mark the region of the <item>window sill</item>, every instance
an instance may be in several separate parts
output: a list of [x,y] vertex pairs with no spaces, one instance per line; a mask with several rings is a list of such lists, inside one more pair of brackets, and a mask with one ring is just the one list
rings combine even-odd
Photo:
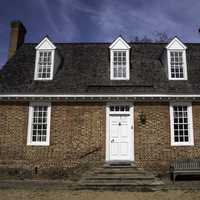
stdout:
[[182,81],[180,80],[185,81],[183,80],[187,81],[189,79],[185,78],[169,78],[170,82],[171,80],[176,81],[180,81],[178,80]]
[[113,81],[117,80],[121,81],[119,80],[125,80],[129,81],[131,79],[127,78],[110,78],[110,80],[115,80]]
[[192,143],[171,143],[171,146],[174,147],[182,147],[180,146],[187,147],[185,146],[191,147],[195,145]]
[[45,143],[37,142],[38,143],[30,142],[32,143],[28,143],[27,146],[49,146],[49,143]]
[[53,80],[53,78],[35,78],[34,81],[49,81]]

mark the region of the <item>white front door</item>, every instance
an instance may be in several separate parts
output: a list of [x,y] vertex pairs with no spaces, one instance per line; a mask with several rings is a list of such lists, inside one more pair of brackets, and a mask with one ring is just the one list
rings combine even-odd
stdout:
[[131,116],[132,118],[130,106],[127,106],[125,110],[125,106],[121,109],[119,105],[119,109],[117,106],[117,110],[113,110],[112,106],[111,108],[112,108],[109,113],[109,125],[108,123],[109,129],[109,138],[107,142],[109,143],[109,160],[111,161],[118,160],[125,161],[129,160],[133,160],[133,153],[132,149],[133,145],[132,135],[133,129],[132,121]]

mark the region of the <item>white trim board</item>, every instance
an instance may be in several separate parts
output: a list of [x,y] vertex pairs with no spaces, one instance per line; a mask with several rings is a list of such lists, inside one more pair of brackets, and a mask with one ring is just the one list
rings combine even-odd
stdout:
[[187,47],[179,38],[175,36],[169,43],[165,48],[168,49],[173,49],[186,50],[187,48]]
[[56,48],[56,47],[50,40],[46,35],[35,48],[37,50],[47,50],[47,49],[51,50],[55,50]]
[[127,42],[120,36],[116,39],[115,39],[109,47],[111,50],[114,49],[119,49],[117,50],[124,49],[130,49],[131,48]]
[[179,95],[173,94],[131,94],[133,95],[129,94],[109,94],[0,94],[0,98],[6,98],[11,97],[9,98],[15,97],[13,98],[20,97],[36,97],[40,98],[44,97],[48,98],[55,97],[65,97],[63,98],[71,97],[75,97],[79,98],[88,97],[90,98],[95,97],[130,97],[159,97],[167,97],[165,98],[176,97],[174,98],[179,97],[183,98],[186,97],[200,97],[200,94],[177,94]]

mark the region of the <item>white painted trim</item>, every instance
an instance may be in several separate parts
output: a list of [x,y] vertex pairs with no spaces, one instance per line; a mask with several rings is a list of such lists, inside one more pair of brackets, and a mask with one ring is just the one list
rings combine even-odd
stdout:
[[[31,102],[29,105],[29,109],[28,126],[27,143],[27,145],[34,146],[49,146],[50,142],[50,129],[51,113],[51,103],[47,102]],[[47,137],[46,135],[47,141],[45,142],[32,142],[32,131],[33,115],[33,110],[34,106],[38,106],[36,105],[41,105],[48,106],[47,115]]]
[[110,137],[109,130],[109,103],[106,107],[106,153],[105,158],[106,156],[106,161],[107,161],[111,160],[109,158],[110,150],[109,147],[110,149],[109,145],[110,147],[109,142],[109,135]]
[[[187,66],[186,51],[184,50],[179,50],[173,49],[169,49],[168,51],[167,49],[167,54],[168,70],[168,79],[171,80],[186,80],[188,79],[187,70]],[[171,59],[170,52],[174,52],[174,51],[178,52],[182,52],[183,54],[183,76],[185,77],[181,78],[175,78],[171,77]]]
[[85,98],[89,97],[90,98],[94,98],[99,97],[99,98],[103,97],[110,98],[114,97],[125,98],[134,97],[149,98],[153,97],[162,98],[162,97],[169,98],[186,98],[184,97],[199,98],[200,96],[200,94],[179,94],[181,95],[173,94],[115,94],[117,95],[113,94],[0,94],[0,98],[16,98],[20,97],[25,98],[32,98],[36,97],[41,98],[68,98],[72,97],[77,98]]
[[131,127],[131,134],[130,138],[132,142],[131,147],[131,153],[132,151],[131,157],[131,161],[134,161],[135,159],[135,137],[134,122],[134,105],[132,104],[130,104],[130,114],[131,120],[130,118],[131,122],[131,125],[130,123]]
[[[110,134],[109,130],[110,118],[110,112],[109,107],[112,105],[130,105],[130,112],[129,110],[130,116],[130,124],[132,133],[130,137],[131,142],[132,140],[130,151],[132,152],[130,156],[130,161],[134,161],[134,149],[135,145],[134,138],[134,111],[133,104],[129,102],[109,102],[111,103],[107,103],[106,108],[106,149],[105,153],[106,161],[110,161]],[[122,114],[126,114],[128,112],[126,112]],[[119,114],[119,112],[116,113]]]
[[176,43],[181,47],[177,49],[182,50],[186,50],[187,48],[183,43],[181,40],[176,37],[174,37],[165,48],[170,50],[172,45],[175,43]]
[[[54,62],[55,58],[54,60],[55,56],[55,50],[36,50],[35,65],[34,80],[44,81],[49,80],[53,80],[54,68]],[[42,51],[51,52],[51,73],[49,78],[39,78],[38,76],[38,72],[39,64],[38,66],[39,62],[39,53]]]
[[[194,144],[193,126],[193,122],[192,109],[192,104],[189,102],[171,102],[170,105],[170,123],[171,139],[171,146],[193,146]],[[176,105],[187,106],[188,112],[188,128],[189,142],[174,142],[174,119],[173,110],[173,106],[175,106]]]
[[123,49],[130,49],[131,48],[125,40],[120,36],[115,40],[113,42],[109,47],[111,49],[113,49],[116,44],[121,41],[122,42],[124,46]]
[[51,48],[48,50],[55,50],[56,48],[56,46],[52,43],[48,37],[44,37],[40,43],[34,48],[37,50],[44,50],[46,49],[41,49],[41,47],[44,43],[48,43],[49,44]]

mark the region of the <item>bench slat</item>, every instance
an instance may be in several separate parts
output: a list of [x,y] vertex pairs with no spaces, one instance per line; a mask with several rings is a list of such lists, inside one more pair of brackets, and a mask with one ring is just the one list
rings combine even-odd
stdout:
[[173,178],[173,182],[175,182],[176,175],[180,174],[184,174],[184,173],[188,175],[189,174],[193,174],[193,173],[197,174],[199,173],[200,175],[200,159],[185,159],[183,160],[178,160],[174,161],[172,168]]

